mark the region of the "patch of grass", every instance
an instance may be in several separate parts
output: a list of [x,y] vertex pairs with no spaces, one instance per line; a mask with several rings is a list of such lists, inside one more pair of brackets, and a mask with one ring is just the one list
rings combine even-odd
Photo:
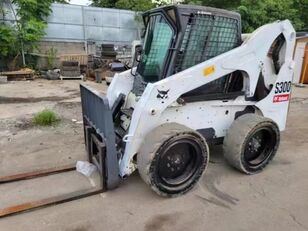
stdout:
[[55,124],[59,119],[56,113],[50,110],[44,109],[46,110],[41,111],[34,115],[33,120],[34,121],[32,121],[34,125],[47,126],[49,126]]

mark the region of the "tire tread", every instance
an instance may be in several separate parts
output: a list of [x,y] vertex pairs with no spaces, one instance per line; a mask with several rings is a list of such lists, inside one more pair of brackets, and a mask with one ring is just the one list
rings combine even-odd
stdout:
[[[235,120],[229,129],[224,139],[223,148],[224,156],[227,162],[238,170],[247,174],[254,174],[261,171],[266,167],[276,154],[279,144],[280,136],[278,127],[276,123],[270,119],[259,115],[253,114],[247,114],[242,116]],[[278,139],[278,144],[275,149],[273,153],[265,164],[261,166],[259,170],[255,172],[250,171],[243,166],[242,161],[242,150],[246,140],[251,131],[258,128],[269,124],[273,125],[277,131]]]
[[[155,191],[158,195],[167,197],[178,196],[183,194],[187,192],[190,188],[188,190],[180,192],[175,195],[168,194],[158,189],[155,184],[151,183],[150,171],[150,167],[153,160],[155,156],[157,151],[163,143],[167,141],[171,136],[175,136],[186,133],[192,133],[197,134],[203,140],[206,145],[207,149],[207,154],[209,154],[209,149],[207,143],[201,135],[195,131],[191,129],[186,127],[186,126],[175,123],[166,123],[154,129],[148,134],[145,137],[142,145],[137,156],[137,164],[139,173],[144,182],[151,187],[153,191]],[[207,156],[207,163],[209,159]],[[202,174],[205,171],[203,170]]]

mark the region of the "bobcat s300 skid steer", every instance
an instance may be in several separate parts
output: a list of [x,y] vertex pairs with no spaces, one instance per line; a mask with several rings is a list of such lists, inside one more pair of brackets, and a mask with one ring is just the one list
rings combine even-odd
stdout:
[[254,174],[263,170],[276,154],[280,140],[280,132],[285,129],[289,103],[294,64],[292,56],[294,48],[296,34],[289,20],[279,21],[262,26],[250,35],[242,35],[240,15],[236,13],[208,7],[181,5],[171,5],[151,10],[143,14],[144,23],[146,28],[142,52],[135,57],[138,62],[137,67],[116,75],[108,89],[106,97],[88,87],[81,85],[81,92],[86,148],[90,161],[96,164],[102,177],[102,183],[105,189],[115,188],[123,178],[128,176],[138,168],[141,177],[154,191],[163,196],[175,196],[183,194],[192,189],[205,171],[210,157],[209,144],[223,144],[224,157],[230,165],[247,174]]

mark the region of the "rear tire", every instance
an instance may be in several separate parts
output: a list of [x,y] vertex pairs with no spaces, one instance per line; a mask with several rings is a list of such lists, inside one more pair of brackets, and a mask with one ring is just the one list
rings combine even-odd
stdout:
[[174,197],[184,194],[193,188],[202,175],[208,163],[209,157],[209,151],[207,143],[200,134],[182,125],[175,123],[168,123],[160,126],[151,131],[145,138],[137,157],[137,163],[140,176],[158,195],[169,197]]
[[247,174],[254,174],[263,170],[273,158],[275,155],[279,146],[280,140],[280,134],[278,126],[275,122],[268,118],[253,114],[246,114],[234,121],[227,133],[224,139],[223,149],[225,158],[230,165]]

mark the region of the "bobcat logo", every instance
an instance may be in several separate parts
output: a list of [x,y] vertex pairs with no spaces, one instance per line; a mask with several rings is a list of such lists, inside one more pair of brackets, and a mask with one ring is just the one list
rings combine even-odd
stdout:
[[157,89],[158,92],[157,97],[159,99],[167,99],[168,97],[168,92],[171,90],[169,89],[166,91],[161,90],[161,91]]

